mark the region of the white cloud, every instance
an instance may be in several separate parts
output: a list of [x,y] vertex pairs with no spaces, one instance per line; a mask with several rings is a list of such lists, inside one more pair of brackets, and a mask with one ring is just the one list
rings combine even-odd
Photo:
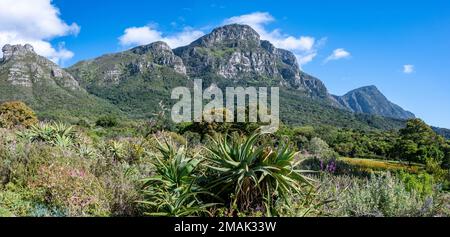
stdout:
[[138,45],[142,45],[160,40],[162,37],[162,33],[151,29],[148,25],[143,27],[135,27],[127,28],[124,33],[119,39],[121,45],[123,46]]
[[309,53],[302,55],[296,55],[297,59],[298,62],[300,66],[304,65],[310,62],[317,56],[317,52],[311,52],[313,53]]
[[224,24],[246,24],[254,28],[255,30],[263,32],[265,28],[262,26],[271,22],[275,21],[275,19],[273,16],[266,12],[256,12],[254,13],[239,16],[235,16],[227,19],[224,22]]
[[325,63],[329,62],[330,61],[342,59],[348,58],[352,55],[349,52],[342,48],[338,48],[340,49],[335,49],[332,54],[328,57],[326,58]]
[[[222,24],[245,24],[250,26],[258,32],[263,40],[267,40],[274,44],[276,47],[292,51],[296,56],[300,65],[301,66],[312,61],[317,55],[317,49],[319,45],[314,37],[308,36],[301,36],[297,37],[285,34],[282,33],[280,29],[271,30],[271,31],[267,29],[266,25],[275,21],[275,18],[267,12],[256,12],[254,13],[232,17],[225,20]],[[321,40],[323,44],[324,39]]]
[[406,64],[408,65],[404,65],[403,68],[403,72],[406,74],[412,74],[415,70],[415,69],[414,65],[412,65]]
[[77,35],[81,29],[76,23],[68,24],[61,19],[59,9],[52,5],[51,0],[0,0],[0,47],[6,44],[23,44],[28,43],[32,45],[37,53],[46,57],[57,63],[61,63],[63,60],[70,59],[74,54],[65,48],[64,44],[60,44],[57,48],[53,47],[49,41],[55,38],[70,35]]
[[163,36],[163,33],[155,29],[157,27],[149,26],[144,26],[142,27],[131,27],[126,29],[124,33],[119,39],[120,44],[124,47],[129,47],[148,44],[158,41],[163,41],[167,43],[171,48],[174,48],[186,45],[192,42],[205,34],[201,31],[190,28],[184,28],[183,31],[173,34],[174,35]]

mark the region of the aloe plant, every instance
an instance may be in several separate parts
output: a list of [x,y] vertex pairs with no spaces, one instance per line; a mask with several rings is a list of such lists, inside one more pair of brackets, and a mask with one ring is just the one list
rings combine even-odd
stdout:
[[222,137],[218,139],[213,139],[213,145],[207,149],[208,153],[206,157],[211,176],[208,189],[217,192],[218,195],[224,198],[230,197],[230,206],[237,206],[239,210],[243,211],[264,208],[267,214],[270,215],[275,204],[278,199],[288,200],[289,195],[293,193],[301,193],[305,186],[312,186],[312,180],[303,174],[307,171],[297,169],[298,165],[302,160],[298,158],[297,153],[289,149],[288,145],[283,145],[276,149],[269,147],[262,147],[255,145],[262,134],[255,133],[242,142],[236,139],[231,141],[226,137]]
[[197,176],[196,171],[201,161],[199,159],[187,157],[186,152],[186,147],[182,147],[178,148],[173,144],[166,141],[164,145],[158,141],[157,147],[161,156],[154,155],[155,176],[141,180],[144,182],[143,193],[147,199],[140,202],[149,207],[152,212],[147,212],[146,215],[159,216],[191,216],[195,214],[208,212],[206,208],[216,205],[215,203],[203,203],[199,198],[200,195],[212,196],[212,194],[207,192],[197,184]]
[[31,126],[28,130],[18,133],[19,136],[28,140],[31,142],[45,142],[57,146],[67,147],[72,145],[75,137],[75,131],[73,130],[73,126],[70,126],[63,123],[57,123],[55,122],[51,124],[45,123],[39,123],[41,124]]

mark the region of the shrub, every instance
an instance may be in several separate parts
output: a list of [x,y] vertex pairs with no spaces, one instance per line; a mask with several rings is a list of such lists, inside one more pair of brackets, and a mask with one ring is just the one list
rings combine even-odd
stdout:
[[199,195],[211,195],[198,186],[196,182],[198,178],[196,172],[200,162],[199,159],[187,157],[185,147],[178,148],[174,145],[168,142],[164,145],[158,141],[158,148],[162,157],[154,155],[155,176],[143,180],[144,184],[143,191],[146,199],[140,203],[147,205],[150,210],[146,215],[157,216],[170,216],[175,217],[190,216],[207,212],[207,208],[216,205],[213,203],[202,203],[199,199]]
[[0,217],[12,217],[13,215],[10,211],[5,208],[4,208],[0,206]]
[[401,171],[398,174],[399,179],[402,180],[405,185],[406,189],[411,192],[416,192],[421,195],[425,197],[432,195],[434,191],[435,187],[435,181],[432,175],[426,174],[428,173],[423,172],[419,174],[414,174],[406,173]]
[[37,190],[37,197],[41,198],[40,201],[48,206],[63,210],[70,216],[106,216],[109,214],[108,205],[106,198],[105,191],[97,178],[81,167],[77,168],[63,163],[56,163],[49,165],[43,165],[39,168],[39,172],[35,179],[31,180],[29,184],[30,188]]
[[96,126],[107,128],[114,127],[118,125],[118,121],[116,117],[110,115],[108,116],[104,116],[100,118],[96,121]]
[[81,119],[75,124],[78,126],[85,128],[91,128],[91,126],[88,121],[85,120],[85,119]]
[[41,123],[37,125],[34,125],[28,130],[18,133],[20,137],[24,138],[31,142],[45,142],[55,146],[66,147],[73,145],[75,137],[75,132],[73,126],[69,126],[62,123],[57,123],[55,122],[51,124],[45,123]]
[[29,127],[37,123],[38,121],[34,111],[22,102],[18,101],[14,101],[10,102],[6,102],[0,105],[0,127],[9,128],[18,126]]
[[399,217],[426,216],[432,216],[437,214],[440,204],[435,196],[427,197],[422,197],[415,190],[408,191],[402,181],[387,173],[382,175],[374,175],[370,178],[361,180],[353,178],[345,178],[345,182],[340,182],[335,180],[341,178],[329,176],[325,176],[323,183],[328,185],[326,188],[336,202],[331,203],[324,208],[329,215],[338,216],[370,216]]
[[30,201],[25,198],[24,192],[22,189],[18,188],[12,184],[8,184],[5,189],[0,191],[0,217],[2,216],[1,211],[3,208],[3,216],[30,216],[33,205]]
[[125,164],[117,164],[114,166],[112,166],[110,170],[103,172],[100,178],[105,188],[108,193],[108,201],[109,203],[111,216],[138,216],[142,212],[138,201],[142,199],[142,195],[139,193],[140,189],[140,184],[136,181],[142,178],[138,170]]
[[234,138],[231,142],[226,138],[213,139],[214,144],[211,147],[207,148],[208,152],[206,156],[209,170],[207,181],[209,190],[219,195],[225,200],[229,200],[228,207],[235,207],[240,211],[263,210],[268,215],[275,214],[273,209],[276,201],[280,200],[287,201],[289,196],[295,193],[299,193],[303,190],[305,186],[311,186],[310,179],[302,174],[304,171],[296,169],[301,160],[298,160],[297,153],[290,150],[288,146],[280,146],[276,151],[269,147],[259,147],[255,144],[262,134],[255,134],[241,141],[241,138]]
[[338,157],[338,154],[332,149],[329,146],[326,142],[319,138],[312,138],[309,143],[307,147],[307,150],[311,153],[313,157],[320,160],[324,167],[325,166],[332,164],[330,163],[335,163],[335,161]]

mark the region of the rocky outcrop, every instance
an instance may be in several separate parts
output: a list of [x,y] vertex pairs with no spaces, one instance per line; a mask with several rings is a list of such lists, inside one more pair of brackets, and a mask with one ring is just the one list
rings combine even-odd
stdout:
[[3,57],[0,61],[0,103],[4,101],[22,101],[35,110],[41,119],[57,119],[67,122],[75,122],[80,118],[94,119],[103,114],[121,114],[119,110],[107,102],[87,93],[70,74],[48,59],[37,54],[31,45],[5,45],[2,49],[3,53]]
[[35,54],[34,49],[30,44],[27,44],[23,46],[21,45],[11,45],[7,44],[2,48],[3,56],[2,62],[5,62],[9,60],[14,57],[17,58],[22,58],[29,54]]
[[186,68],[181,58],[175,55],[170,47],[165,42],[157,42],[147,45],[141,46],[119,53],[106,55],[92,60],[80,62],[68,69],[79,81],[92,83],[109,85],[112,84],[117,85],[129,78],[139,75],[153,74],[162,67],[168,68],[181,75],[186,75]]
[[192,77],[200,77],[206,73],[212,73],[217,75],[234,81],[245,80],[249,78],[264,81],[270,80],[276,81],[281,85],[299,90],[304,91],[312,95],[326,98],[330,97],[324,84],[317,79],[302,72],[293,53],[282,49],[278,49],[268,41],[261,40],[259,34],[249,26],[234,24],[218,28],[187,46],[175,49],[175,54],[182,58],[187,68],[187,74]]
[[[186,73],[186,68],[183,63],[182,59],[174,54],[171,48],[164,42],[156,42],[151,44],[134,48],[130,51],[139,55],[147,55],[149,54],[153,56],[151,62],[157,65],[165,66],[169,67],[173,69],[178,73],[185,75]],[[138,68],[142,68],[143,64],[148,63],[144,58]],[[148,64],[147,67],[151,67]]]
[[2,70],[7,72],[7,76],[6,80],[13,85],[27,87],[32,87],[34,83],[45,81],[49,83],[54,83],[67,89],[76,90],[80,89],[77,81],[68,73],[61,69],[58,65],[43,57],[36,54],[33,47],[29,44],[23,45],[11,45],[7,44],[2,48],[3,58],[0,62],[0,66]]
[[233,25],[228,25],[214,29],[211,33],[204,36],[193,42],[190,46],[193,47],[201,47],[212,48],[220,45],[224,47],[241,48],[251,48],[256,47],[260,45],[260,37],[258,33],[254,29],[249,26],[245,25],[231,24]]

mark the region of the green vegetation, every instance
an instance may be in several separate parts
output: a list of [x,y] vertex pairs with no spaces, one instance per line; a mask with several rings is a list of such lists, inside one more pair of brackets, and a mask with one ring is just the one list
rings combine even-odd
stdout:
[[[81,62],[65,70],[23,46],[7,47],[22,53],[0,62],[0,202],[0,216],[212,216],[216,217],[253,216],[449,216],[450,164],[450,141],[435,132],[446,135],[448,131],[431,128],[419,119],[406,120],[381,117],[412,118],[412,114],[391,103],[374,87],[361,88],[343,97],[331,96],[321,81],[301,71],[293,53],[275,48],[269,41],[259,41],[258,34],[247,26],[232,25],[222,27],[187,46],[172,50],[167,44],[159,42]],[[181,86],[193,88],[193,78],[202,78],[204,90],[212,84],[220,88],[243,86],[265,87],[280,86],[281,129],[274,134],[258,134],[260,124],[238,123],[197,123],[173,124],[166,113],[175,101],[170,99],[172,89]],[[352,112],[367,112],[371,114],[360,114]]]
[[435,193],[424,198],[415,190],[409,191],[401,180],[387,172],[386,174],[374,175],[367,179],[357,179],[346,176],[323,176],[322,181],[324,190],[322,192],[328,194],[327,198],[335,200],[334,202],[330,202],[322,207],[323,215],[332,216],[349,216],[372,217],[407,217],[430,216],[449,216],[449,210],[445,208],[446,200],[441,193]]
[[342,158],[340,160],[350,165],[355,166],[362,169],[366,169],[369,171],[381,170],[384,171],[394,171],[403,170],[407,171],[411,173],[419,173],[419,171],[424,170],[424,165],[414,164],[407,164],[395,161],[378,160],[370,159],[347,158]]
[[105,128],[109,128],[117,126],[118,124],[117,118],[113,116],[109,115],[110,116],[104,116],[99,118],[96,122],[96,126],[104,127]]
[[7,128],[17,127],[18,126],[29,127],[37,123],[38,120],[33,110],[26,105],[22,102],[18,101],[14,101],[10,102],[6,102],[0,105],[0,127]]
[[260,135],[255,134],[243,140],[236,138],[231,143],[225,138],[213,140],[212,148],[208,148],[207,160],[210,173],[207,180],[208,189],[225,199],[229,200],[230,205],[236,208],[240,211],[245,212],[258,209],[269,215],[273,214],[273,209],[277,201],[287,201],[290,194],[303,192],[306,186],[312,186],[311,179],[304,175],[305,172],[296,168],[301,161],[296,159],[296,153],[291,150],[287,145],[282,145],[277,149],[267,146],[256,146],[255,144]]
[[[118,120],[115,126],[92,126],[88,121],[80,125],[70,125],[59,122],[38,123],[27,127],[23,126],[0,128],[0,216],[247,216],[449,216],[448,193],[449,182],[448,157],[448,141],[436,135],[419,120],[411,120],[403,130],[386,132],[377,131],[367,132],[323,126],[315,127],[284,127],[276,134],[259,134],[245,125],[231,127],[223,130],[215,126],[202,135],[204,129],[195,129],[188,124],[179,126],[170,131],[163,125],[164,112],[157,114],[150,122],[136,121],[132,123]],[[420,148],[415,157],[411,153],[401,154],[394,149],[407,137]],[[365,158],[341,157],[348,152]],[[428,147],[436,147],[437,152]]]

